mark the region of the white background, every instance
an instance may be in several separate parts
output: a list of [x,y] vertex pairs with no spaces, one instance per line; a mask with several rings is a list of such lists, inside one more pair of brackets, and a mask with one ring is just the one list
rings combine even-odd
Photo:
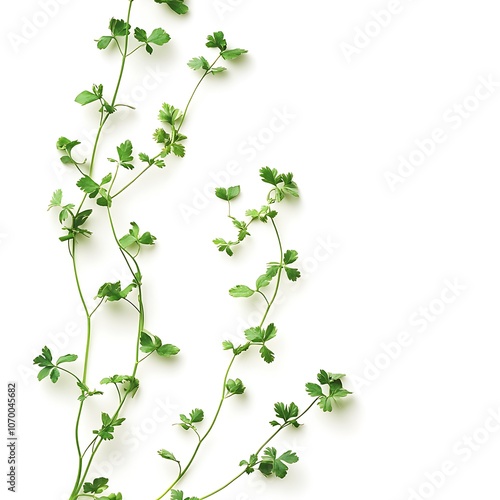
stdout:
[[[500,83],[498,8],[491,0],[460,1],[366,1],[315,2],[247,0],[229,2],[191,1],[192,14],[182,19],[150,0],[135,1],[132,23],[150,30],[162,25],[173,40],[150,57],[138,52],[127,67],[120,99],[138,108],[114,115],[100,147],[96,177],[105,176],[116,145],[129,137],[138,151],[156,152],[151,136],[162,101],[183,107],[198,77],[184,64],[193,56],[212,54],[204,45],[206,34],[223,28],[231,45],[249,49],[249,55],[226,75],[208,80],[196,97],[184,130],[189,137],[187,158],[169,160],[168,168],[151,172],[114,205],[119,232],[124,234],[131,219],[158,236],[158,246],[141,256],[146,288],[147,329],[183,349],[176,361],[153,360],[140,370],[141,392],[127,407],[127,420],[114,442],[102,447],[96,475],[110,475],[112,491],[122,490],[125,500],[154,499],[167,487],[176,469],[154,454],[164,447],[186,460],[194,438],[171,426],[178,414],[199,406],[212,416],[229,354],[219,348],[223,338],[234,338],[258,318],[259,300],[233,300],[226,291],[236,283],[252,283],[268,262],[279,257],[270,227],[259,227],[232,259],[217,252],[210,240],[234,235],[223,204],[213,198],[214,175],[224,184],[241,184],[243,194],[234,207],[240,213],[261,203],[267,189],[258,179],[258,168],[267,165],[296,174],[302,200],[280,207],[279,220],[285,247],[299,250],[304,278],[296,284],[286,284],[270,319],[277,324],[276,363],[267,367],[254,352],[237,360],[233,373],[248,385],[246,397],[230,399],[214,432],[182,486],[188,495],[204,495],[237,473],[239,464],[269,435],[274,401],[309,404],[303,383],[313,380],[319,368],[347,373],[346,386],[355,392],[349,404],[331,414],[309,412],[300,431],[288,430],[274,443],[282,451],[292,447],[301,457],[285,480],[243,479],[217,497],[230,500],[327,498],[392,500],[497,498],[500,427],[498,385],[500,242],[498,235],[499,179],[500,85],[495,83],[490,93],[479,87],[482,102],[473,97],[482,79]],[[37,383],[31,360],[46,343],[59,355],[84,350],[84,326],[65,246],[60,243],[56,214],[45,212],[51,193],[61,186],[69,202],[78,199],[75,173],[61,168],[54,145],[60,135],[80,139],[87,149],[96,123],[95,109],[75,105],[74,96],[95,82],[112,89],[119,63],[116,51],[97,52],[93,40],[105,34],[109,17],[125,17],[127,1],[52,2],[51,16],[43,15],[42,1],[11,2],[2,18],[2,92],[3,138],[1,217],[3,379],[19,383],[19,499],[67,499],[76,464],[72,435],[78,395],[70,381]],[[110,304],[96,318],[89,381],[95,387],[103,376],[131,371],[135,320],[128,308]],[[93,239],[80,245],[83,286],[89,301],[103,281],[128,279],[103,218],[92,223]],[[417,148],[415,141],[428,141],[437,127],[445,139],[391,191],[386,176]],[[84,425],[89,432],[98,426],[98,411],[112,411],[112,395],[89,402]],[[360,34],[376,13],[390,6],[398,10],[384,24],[368,24],[369,39]],[[288,123],[272,134],[267,130],[277,113],[289,115]],[[260,138],[259,152],[248,147],[251,136]],[[456,117],[465,100],[468,117]],[[448,476],[436,473],[446,461]],[[358,47],[346,58],[347,44]],[[422,308],[435,311],[422,320]],[[224,173],[231,162],[238,173]],[[406,338],[403,348],[393,343]]]

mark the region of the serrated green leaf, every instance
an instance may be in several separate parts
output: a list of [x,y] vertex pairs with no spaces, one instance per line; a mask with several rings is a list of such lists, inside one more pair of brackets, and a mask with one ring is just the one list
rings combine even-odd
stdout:
[[210,65],[206,58],[205,59],[202,55],[201,57],[196,57],[191,59],[188,63],[188,65],[191,69],[196,70],[202,69],[207,70],[209,69]]

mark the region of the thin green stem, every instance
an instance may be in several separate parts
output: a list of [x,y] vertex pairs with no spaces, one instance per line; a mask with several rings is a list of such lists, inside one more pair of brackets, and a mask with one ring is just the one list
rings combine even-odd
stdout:
[[270,310],[276,299],[279,290],[283,268],[283,248],[280,236],[275,222],[273,218],[270,218],[271,222],[275,231],[276,236],[278,241],[280,252],[280,265],[277,277],[276,287],[273,295],[271,299],[268,304],[260,324],[261,329],[268,315]]
[[[203,75],[198,82],[193,91],[188,101],[183,113],[179,126],[175,132],[179,133],[184,123],[187,113],[195,95],[200,86],[211,70],[221,57],[220,54],[216,59],[211,65],[208,70],[205,71]],[[111,198],[113,199],[119,195],[133,184],[154,165],[152,164],[146,167],[137,175],[129,182],[116,193],[112,195],[110,194]],[[157,154],[152,160],[156,160],[161,154]]]
[[241,472],[232,479],[226,483],[226,484],[214,491],[208,494],[201,497],[200,496],[200,500],[203,500],[212,496],[222,491],[236,481],[245,474],[246,470],[244,470]]
[[[246,473],[246,469],[237,474],[237,475],[222,486],[210,493],[199,498],[203,500],[212,496],[222,491],[232,484]],[[283,424],[258,448],[254,455],[258,456],[267,445],[283,430],[291,425],[291,422]],[[315,398],[313,401],[295,420],[298,420],[304,416],[308,412],[309,412],[319,399],[320,398]]]
[[[159,496],[156,500],[162,500],[178,483],[187,472],[191,466],[195,459],[203,442],[211,432],[219,416],[226,397],[226,385],[230,371],[237,356],[233,355],[225,374],[224,378],[222,395],[215,415],[208,429],[198,443],[188,463],[175,480],[167,489],[163,494]],[[272,224],[277,238],[280,254],[280,268],[278,272],[276,286],[272,298],[269,302],[263,293],[262,294],[266,300],[267,306],[260,325],[261,328],[268,315],[271,308],[275,301],[280,287],[283,262],[283,248],[280,236],[276,225],[273,219],[271,218]],[[240,476],[238,476],[227,484],[226,486],[235,481]],[[215,494],[216,492],[209,495]]]
[[206,71],[204,73],[195,87],[188,101],[183,114],[179,125],[177,131],[178,132],[180,131],[183,125],[188,111],[194,97],[197,91],[201,84],[219,60],[221,56],[221,54],[219,54],[219,55]]

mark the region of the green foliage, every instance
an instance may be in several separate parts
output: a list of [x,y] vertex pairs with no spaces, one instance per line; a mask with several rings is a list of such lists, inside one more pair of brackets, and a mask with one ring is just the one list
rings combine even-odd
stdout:
[[188,6],[185,4],[185,0],[155,0],[156,3],[161,4],[165,4],[169,6],[171,10],[172,10],[177,14],[182,15],[186,14],[189,10]]
[[183,491],[177,490],[172,490],[171,495],[171,500],[199,500],[199,498],[197,497],[184,497],[184,495]]
[[260,472],[265,476],[268,477],[273,475],[281,479],[283,479],[287,475],[289,468],[287,464],[293,464],[299,461],[298,456],[290,450],[279,456],[276,449],[272,447],[265,448],[265,451],[261,458],[261,462],[259,468]]
[[114,432],[116,427],[120,426],[126,419],[124,418],[110,417],[109,414],[102,412],[101,417],[102,424],[101,428],[93,431],[93,433],[101,438],[106,441],[114,439]]
[[162,449],[158,451],[159,456],[167,460],[172,461],[179,463],[179,462],[172,453],[164,449]]
[[135,28],[134,32],[134,36],[136,40],[140,42],[145,44],[145,48],[148,54],[152,55],[153,51],[152,44],[159,46],[161,46],[169,42],[171,38],[169,34],[165,32],[162,28],[158,28],[154,29],[150,35],[148,36],[145,30],[139,28]]
[[59,379],[62,372],[58,368],[61,364],[75,362],[78,358],[78,356],[74,354],[69,354],[59,357],[54,363],[52,354],[49,348],[46,346],[42,349],[42,353],[33,360],[33,364],[38,365],[41,369],[37,377],[39,381],[49,377],[52,382],[56,384]]
[[109,479],[102,477],[94,479],[92,483],[88,482],[84,483],[83,488],[84,493],[90,493],[97,494],[101,493],[107,489],[108,489],[108,485]]
[[196,408],[190,412],[189,417],[184,414],[180,414],[180,418],[181,422],[176,425],[180,426],[185,430],[192,430],[196,431],[197,427],[193,424],[200,423],[204,420],[204,411],[200,409]]
[[[341,379],[346,376],[343,374],[335,374],[322,370],[317,374],[317,379],[320,385],[313,383],[306,383],[306,390],[311,397],[318,398],[318,406],[325,412],[331,412],[333,409],[333,405],[338,403],[339,400],[346,397],[352,393],[344,388]],[[326,394],[321,386],[327,386]]]
[[140,249],[140,245],[154,245],[157,238],[150,233],[151,232],[146,232],[140,235],[140,229],[136,222],[131,222],[131,228],[128,234],[120,238],[119,242],[121,247],[125,249],[129,247],[134,244],[138,245]]
[[137,287],[135,281],[122,290],[121,286],[121,282],[119,280],[118,282],[112,283],[108,282],[103,284],[99,289],[96,298],[101,298],[111,302],[119,301],[127,298],[130,293]]
[[241,395],[245,393],[246,388],[241,380],[241,379],[238,378],[234,380],[230,379],[226,382],[226,398],[236,395]]
[[172,357],[176,355],[180,352],[179,348],[171,344],[163,344],[161,339],[157,336],[150,333],[145,330],[143,330],[140,337],[140,350],[145,353],[150,354],[155,352],[161,357],[167,358]]

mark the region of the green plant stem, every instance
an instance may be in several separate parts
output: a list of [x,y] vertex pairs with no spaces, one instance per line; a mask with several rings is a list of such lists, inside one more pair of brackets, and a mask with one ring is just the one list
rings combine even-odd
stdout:
[[[182,479],[189,469],[194,461],[198,453],[203,442],[209,435],[214,427],[222,409],[222,407],[226,399],[226,384],[228,380],[231,369],[237,356],[234,354],[225,373],[224,379],[222,395],[215,415],[208,429],[199,441],[188,463],[181,471],[173,483],[155,500],[162,500],[178,483]],[[260,328],[264,323],[269,313],[269,312],[277,297],[281,281],[281,276],[283,264],[283,249],[281,239],[276,225],[273,219],[271,219],[272,223],[277,239],[280,252],[280,268],[278,273],[276,285],[272,299],[268,302],[266,297],[267,306],[260,324]],[[235,478],[226,485],[225,487],[233,482],[238,478]]]
[[[222,486],[215,490],[210,493],[200,497],[200,500],[203,500],[212,496],[222,491],[232,484],[246,473],[246,470],[243,470],[234,477],[229,481]],[[262,444],[254,454],[254,455],[258,456],[267,445],[282,431],[291,425],[289,421],[288,423],[283,424]],[[319,398],[315,398],[311,404],[294,420],[298,420],[311,410],[314,405],[318,402]]]
[[[198,82],[193,91],[189,99],[185,108],[179,125],[176,132],[179,133],[183,125],[188,111],[194,97],[197,91],[204,80],[221,57],[220,54],[211,65],[208,70],[206,70]],[[154,165],[152,164],[146,167],[129,182],[116,193],[110,197],[113,199],[119,195],[127,189],[133,184]],[[158,154],[152,159],[154,160],[158,159],[162,154]]]
[[[92,331],[92,325],[91,318],[99,306],[96,307],[92,313],[90,313],[83,294],[79,279],[78,269],[76,259],[76,239],[73,240],[71,255],[74,274],[79,296],[85,312],[86,318],[86,343],[82,382],[86,384],[88,372],[89,359]],[[79,437],[81,417],[85,400],[80,402],[75,428],[75,436],[78,459],[78,470],[74,488],[71,494],[70,500],[78,497],[76,496],[81,488],[80,484],[82,479],[83,457],[81,452],[80,441]],[[98,147],[103,129],[110,115],[108,112],[104,118],[101,111],[100,121],[93,147],[91,160],[89,170],[89,176],[92,177],[93,171],[95,164]],[[124,72],[126,59],[126,49],[122,54],[122,60],[113,98],[111,105],[115,105]],[[134,0],[129,0],[129,5],[127,13],[127,23],[130,23],[131,11]],[[87,198],[85,194],[76,213],[80,212]],[[128,47],[129,35],[128,33],[125,38],[125,47]]]

